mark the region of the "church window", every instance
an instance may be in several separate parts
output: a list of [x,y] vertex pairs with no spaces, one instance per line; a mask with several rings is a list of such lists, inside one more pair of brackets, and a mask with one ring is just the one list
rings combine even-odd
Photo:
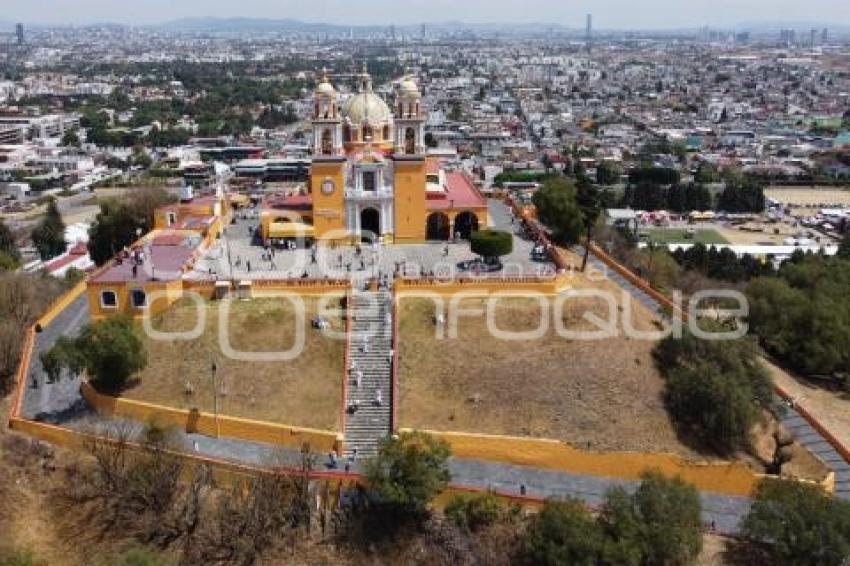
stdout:
[[373,171],[363,171],[363,191],[374,192],[376,189],[376,173]]

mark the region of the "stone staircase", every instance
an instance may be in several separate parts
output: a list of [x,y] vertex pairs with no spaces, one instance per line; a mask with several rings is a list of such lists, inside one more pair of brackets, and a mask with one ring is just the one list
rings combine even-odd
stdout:
[[355,291],[350,295],[349,304],[351,319],[351,336],[348,355],[348,393],[346,402],[345,449],[344,456],[349,457],[356,451],[356,459],[375,456],[379,441],[391,433],[393,397],[392,384],[392,362],[391,357],[393,346],[392,296],[388,290],[375,291]]

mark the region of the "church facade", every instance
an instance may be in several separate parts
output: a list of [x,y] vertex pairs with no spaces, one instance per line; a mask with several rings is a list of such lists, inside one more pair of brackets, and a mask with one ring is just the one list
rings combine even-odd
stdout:
[[306,194],[269,196],[265,199],[261,221],[262,236],[266,241],[300,236],[320,241],[355,241],[381,238],[386,243],[409,243],[469,236],[470,232],[487,225],[487,205],[469,176],[459,172],[444,170],[439,162],[426,156],[424,137],[425,114],[420,90],[414,77],[408,75],[398,81],[393,109],[373,90],[371,77],[365,69],[358,77],[358,91],[344,101],[325,75],[315,89],[312,126],[312,159],[310,177]]

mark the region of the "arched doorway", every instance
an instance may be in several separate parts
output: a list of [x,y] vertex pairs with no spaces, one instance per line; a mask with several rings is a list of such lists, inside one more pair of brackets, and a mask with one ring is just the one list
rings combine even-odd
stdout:
[[370,207],[362,210],[360,216],[360,228],[361,238],[371,241],[378,238],[381,234],[380,215],[379,211]]
[[405,131],[405,154],[415,154],[415,132],[413,128],[407,128]]
[[454,230],[455,234],[460,236],[461,239],[468,240],[472,232],[478,231],[479,227],[479,222],[477,216],[471,212],[467,211],[459,214],[455,219]]
[[332,134],[329,129],[325,129],[322,134],[321,143],[321,151],[322,155],[333,155],[333,145]]
[[445,213],[439,212],[434,212],[428,216],[427,220],[426,235],[426,240],[438,240],[445,241],[450,238],[450,222],[448,217]]

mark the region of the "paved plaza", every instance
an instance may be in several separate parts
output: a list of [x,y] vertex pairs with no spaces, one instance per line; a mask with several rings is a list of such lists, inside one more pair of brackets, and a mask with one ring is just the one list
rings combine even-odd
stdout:
[[[476,258],[468,241],[394,245],[386,245],[365,243],[358,248],[353,246],[319,246],[315,250],[302,248],[292,250],[274,249],[273,254],[255,241],[252,234],[259,222],[258,217],[239,218],[227,228],[224,236],[197,262],[189,278],[206,279],[210,278],[247,280],[304,278],[317,279],[364,279],[382,276],[405,276],[409,277],[432,276],[451,279],[471,275],[458,268],[458,263]],[[532,260],[533,241],[523,239],[519,222],[513,223],[509,209],[501,202],[490,201],[490,227],[511,231],[514,235],[513,253],[501,258],[505,269],[487,276],[496,277],[554,275],[554,264]]]

